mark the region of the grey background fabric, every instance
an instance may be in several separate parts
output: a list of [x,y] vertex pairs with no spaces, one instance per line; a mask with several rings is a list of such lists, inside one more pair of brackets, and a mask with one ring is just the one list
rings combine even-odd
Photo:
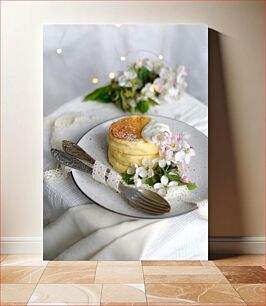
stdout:
[[[185,25],[164,24],[157,25],[147,24],[144,25],[44,25],[43,37],[44,87],[44,116],[49,114],[68,101],[80,95],[88,93],[95,88],[108,82],[108,74],[124,68],[131,62],[140,58],[150,57],[154,58],[159,55],[163,55],[165,62],[171,66],[182,65],[186,67],[188,75],[187,80],[188,85],[187,92],[206,104],[208,100],[208,29],[206,25],[191,24]],[[127,62],[120,62],[120,56],[127,56]],[[91,81],[95,77],[101,81],[95,85]],[[56,49],[61,49],[62,53],[58,54]]]

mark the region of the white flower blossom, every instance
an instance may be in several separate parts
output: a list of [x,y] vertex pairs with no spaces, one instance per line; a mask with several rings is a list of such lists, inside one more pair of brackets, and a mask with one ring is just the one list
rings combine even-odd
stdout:
[[145,158],[142,161],[142,165],[136,169],[135,175],[142,178],[148,178],[154,176],[153,165],[152,161],[149,160]]
[[154,164],[153,161],[152,161],[145,158],[142,160],[142,164],[143,165],[139,166],[136,164],[132,164],[132,166],[128,169],[127,170],[127,174],[133,175],[133,178],[135,186],[138,188],[142,185],[142,180],[154,176],[154,172],[153,168]]
[[169,180],[167,176],[162,176],[159,183],[154,184],[154,188],[160,195],[164,196],[166,195],[168,190],[174,188],[176,188],[178,185],[178,183],[174,181],[171,181],[169,184]]
[[168,153],[170,154],[166,155],[168,154],[163,155],[160,157],[153,160],[154,165],[155,164],[158,163],[159,167],[163,169],[164,168],[167,166],[171,165],[171,163],[173,159],[173,154]]
[[136,168],[137,170],[138,166],[137,164],[132,164],[130,168],[127,169],[127,174],[130,174],[131,175],[136,173]]
[[136,188],[140,188],[142,185],[142,181],[139,177],[135,176],[134,177],[134,183]]
[[[151,141],[159,147],[159,156],[152,160],[146,158],[142,160],[141,165],[133,164],[127,171],[127,172],[133,180],[137,189],[147,182],[148,177],[153,179],[148,181],[150,185],[154,180],[158,182],[153,185],[153,187],[161,196],[166,196],[168,192],[174,191],[180,183],[188,184],[190,181],[184,172],[185,165],[190,163],[191,157],[195,156],[195,151],[185,140],[186,136],[182,133],[174,135],[170,132],[165,131],[154,134]],[[169,175],[175,176],[178,181],[169,180]],[[160,183],[158,180],[158,174],[160,178]]]
[[160,168],[164,168],[167,164],[167,161],[164,159],[159,159],[158,162]]
[[121,72],[119,73],[117,79],[118,82],[121,87],[132,87],[132,83],[131,81],[137,78],[137,75],[135,71],[131,70],[127,70],[123,72]]
[[144,58],[146,59],[136,61],[135,66],[136,68],[140,68],[144,66],[144,67],[148,69],[149,71],[154,72],[157,74],[159,74],[160,71],[165,65],[163,61],[159,59],[154,59]]
[[[136,101],[152,99],[159,105],[161,104],[159,103],[165,101],[170,103],[177,100],[181,97],[185,90],[187,86],[186,79],[187,74],[184,66],[180,65],[173,69],[167,66],[162,59],[152,59],[147,58],[143,59],[140,59],[133,63],[126,71],[122,71],[118,72],[115,79],[120,87],[124,87],[131,88],[133,83],[142,90],[134,98]],[[144,87],[142,89],[143,84],[138,78],[136,71],[142,67],[146,67],[149,71],[159,75],[152,83],[144,84]],[[135,102],[128,102],[128,108],[132,107],[136,107]]]
[[132,70],[127,70],[125,71],[124,72],[124,76],[130,80],[132,80],[136,78],[137,76],[136,72]]
[[195,151],[187,142],[183,141],[183,145],[181,150],[176,153],[174,157],[176,162],[186,162],[184,163],[189,164],[191,159],[191,157],[196,156]]
[[172,69],[168,67],[164,67],[160,70],[159,74],[159,78],[155,79],[154,82],[154,86],[157,92],[161,93],[161,98],[162,98],[167,101],[171,101],[174,99],[178,99],[182,94],[186,88],[187,87],[187,83],[185,81],[187,74],[184,66],[179,66],[174,69]]
[[155,96],[155,90],[153,84],[149,83],[148,83],[142,88],[141,92],[141,96],[140,94],[139,100],[145,99],[143,100],[145,100],[149,98],[150,98],[156,102],[157,104],[161,104],[160,103],[159,99]]

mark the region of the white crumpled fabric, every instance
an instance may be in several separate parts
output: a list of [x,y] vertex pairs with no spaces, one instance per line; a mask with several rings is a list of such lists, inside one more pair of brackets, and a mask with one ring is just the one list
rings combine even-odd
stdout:
[[[162,259],[174,260],[183,259],[199,259],[203,260],[208,258],[208,223],[207,219],[208,211],[207,200],[200,204],[199,209],[182,216],[175,217],[164,220],[138,220],[119,215],[105,210],[92,202],[79,191],[72,178],[68,173],[68,169],[59,168],[49,151],[51,147],[61,149],[61,141],[65,138],[76,142],[86,132],[95,125],[111,118],[123,115],[121,111],[112,104],[104,104],[93,102],[83,103],[80,97],[62,106],[56,111],[44,119],[44,230],[43,234],[44,242],[44,258],[62,260],[117,260]],[[160,106],[154,107],[150,113],[171,117],[188,123],[207,135],[208,127],[208,112],[207,107],[186,93],[178,102],[167,102]]]

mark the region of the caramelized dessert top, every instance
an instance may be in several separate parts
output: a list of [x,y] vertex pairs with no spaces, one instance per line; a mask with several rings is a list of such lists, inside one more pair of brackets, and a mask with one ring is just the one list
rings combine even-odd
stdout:
[[111,124],[109,132],[116,138],[131,141],[137,140],[142,138],[141,134],[142,130],[146,124],[148,124],[151,120],[152,119],[146,116],[131,116],[129,117],[123,118]]

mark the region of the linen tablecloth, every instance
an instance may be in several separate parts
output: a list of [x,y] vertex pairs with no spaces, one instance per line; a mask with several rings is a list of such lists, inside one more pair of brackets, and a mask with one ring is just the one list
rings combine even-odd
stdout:
[[[62,106],[49,116],[44,118],[44,237],[44,259],[71,260],[128,260],[151,259],[208,259],[208,236],[207,203],[197,210],[182,216],[175,217],[164,220],[138,220],[126,217],[107,211],[95,204],[81,193],[73,181],[72,177],[63,171],[57,169],[57,165],[50,153],[50,147],[61,149],[61,140],[66,139],[76,141],[87,131],[94,126],[111,118],[125,114],[112,104],[105,104],[94,102],[82,103],[82,96]],[[166,102],[151,109],[149,113],[170,117],[187,123],[207,135],[208,131],[208,108],[187,93],[178,101]]]

